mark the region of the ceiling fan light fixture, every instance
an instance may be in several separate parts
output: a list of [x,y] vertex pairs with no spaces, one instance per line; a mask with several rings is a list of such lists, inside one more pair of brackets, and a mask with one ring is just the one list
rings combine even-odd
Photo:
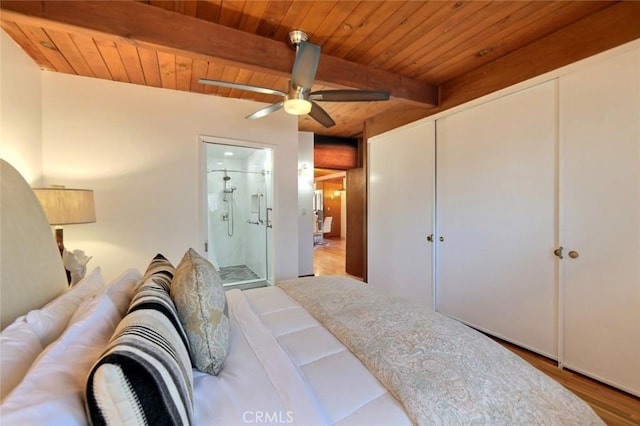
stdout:
[[312,107],[311,102],[305,99],[287,99],[284,103],[284,110],[288,113],[294,115],[303,115],[307,114],[311,111]]
[[312,108],[312,104],[308,98],[310,90],[309,88],[297,87],[290,83],[290,87],[289,92],[286,96],[284,102],[284,111],[293,115],[304,115],[309,113]]

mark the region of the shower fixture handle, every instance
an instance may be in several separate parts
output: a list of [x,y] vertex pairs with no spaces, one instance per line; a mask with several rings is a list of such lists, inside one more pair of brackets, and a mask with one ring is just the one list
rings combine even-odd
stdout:
[[268,228],[272,228],[271,217],[270,213],[274,212],[272,208],[266,208],[266,227]]
[[263,224],[264,222],[261,215],[263,198],[265,196],[262,194],[259,195],[258,215],[258,222],[259,224]]

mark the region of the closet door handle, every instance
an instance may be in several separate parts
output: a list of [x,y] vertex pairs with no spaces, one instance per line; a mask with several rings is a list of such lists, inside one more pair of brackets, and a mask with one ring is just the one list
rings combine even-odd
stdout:
[[576,251],[572,251],[574,250],[570,251],[569,252],[568,254],[570,258],[575,259],[579,257],[579,253]]
[[559,259],[563,259],[563,247],[561,246],[553,251],[554,255],[558,257]]
[[431,234],[426,237],[427,241],[432,242],[433,242],[433,234]]

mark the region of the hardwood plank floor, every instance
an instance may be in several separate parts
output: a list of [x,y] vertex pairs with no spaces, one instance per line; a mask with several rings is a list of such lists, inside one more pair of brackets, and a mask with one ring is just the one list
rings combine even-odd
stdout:
[[345,271],[345,253],[346,241],[345,239],[325,238],[322,244],[314,245],[314,273],[316,276],[325,275],[348,275]]
[[[595,412],[610,426],[623,426],[640,425],[640,398],[631,395],[572,371],[559,369],[554,361],[504,341],[493,338],[499,343],[512,351],[538,369],[563,385],[591,405]],[[314,250],[314,275],[348,275],[345,271],[345,239],[326,239],[326,245],[315,245]]]
[[594,410],[609,426],[621,426],[640,425],[640,399],[634,396],[592,379],[575,372],[566,369],[562,370],[557,367],[557,362],[519,347],[510,343],[494,338],[493,339],[512,351],[538,369],[554,379],[588,403]]

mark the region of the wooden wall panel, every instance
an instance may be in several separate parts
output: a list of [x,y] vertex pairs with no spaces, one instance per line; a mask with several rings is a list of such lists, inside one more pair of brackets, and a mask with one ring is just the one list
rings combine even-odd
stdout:
[[315,167],[341,170],[345,170],[356,167],[357,155],[357,150],[353,147],[342,145],[316,145],[314,149],[314,161]]
[[347,138],[325,137],[326,136],[314,135],[314,164],[316,168],[322,168],[340,170],[346,170],[358,167],[358,143],[357,139]]
[[347,212],[346,216],[347,224],[345,271],[349,274],[367,280],[366,271],[367,271],[366,264],[367,260],[366,251],[367,244],[366,235],[366,210],[367,206],[366,197],[366,173],[364,168],[356,168],[347,171],[346,184]]

